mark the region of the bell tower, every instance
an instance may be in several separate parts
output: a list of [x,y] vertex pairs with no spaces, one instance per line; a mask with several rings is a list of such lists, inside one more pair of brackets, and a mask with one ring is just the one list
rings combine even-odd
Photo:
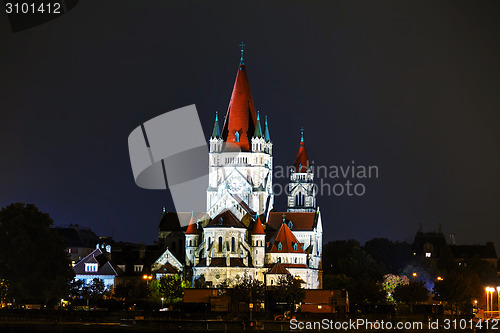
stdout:
[[223,209],[230,209],[238,218],[242,218],[247,213],[259,215],[266,214],[273,208],[274,200],[272,189],[272,170],[273,166],[272,145],[266,116],[265,129],[262,130],[260,116],[256,111],[251,93],[243,55],[245,44],[241,44],[241,57],[228,109],[222,127],[219,127],[218,114],[216,116],[213,132],[210,138],[209,169],[209,185],[207,191],[207,213],[212,217],[217,216]]
[[295,162],[290,177],[290,181],[288,187],[288,212],[315,212],[316,208],[315,187],[314,188],[312,167],[310,164],[304,142],[304,131],[301,127],[301,139]]

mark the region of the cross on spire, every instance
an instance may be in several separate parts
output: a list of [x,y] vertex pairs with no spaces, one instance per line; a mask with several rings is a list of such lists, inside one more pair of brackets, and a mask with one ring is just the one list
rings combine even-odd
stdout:
[[286,214],[282,214],[283,223],[285,223],[285,220]]
[[244,48],[246,45],[246,44],[242,42],[238,45],[240,46],[241,56],[240,61],[240,65],[244,65]]

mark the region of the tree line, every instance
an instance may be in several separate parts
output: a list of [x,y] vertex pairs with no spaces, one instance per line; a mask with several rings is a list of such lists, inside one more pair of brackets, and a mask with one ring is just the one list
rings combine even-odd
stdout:
[[492,284],[496,285],[497,280],[495,267],[477,257],[473,257],[460,262],[455,260],[448,246],[444,245],[440,252],[439,259],[434,259],[415,255],[410,244],[405,242],[393,241],[383,238],[375,238],[362,245],[356,240],[345,240],[329,242],[323,246],[323,289],[346,289],[349,293],[349,299],[351,306],[361,308],[371,305],[384,304],[404,304],[412,306],[419,303],[441,303],[454,312],[471,312],[474,300],[484,300],[484,285]]

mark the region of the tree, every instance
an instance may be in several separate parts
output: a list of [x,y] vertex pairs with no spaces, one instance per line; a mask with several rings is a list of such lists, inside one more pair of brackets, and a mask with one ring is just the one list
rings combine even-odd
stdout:
[[113,295],[116,299],[129,301],[132,302],[137,302],[146,300],[150,294],[150,289],[148,285],[143,281],[129,281],[126,283],[120,284],[116,286],[113,291]]
[[323,275],[323,288],[328,290],[331,289],[348,289],[350,286],[352,282],[352,278],[351,278],[344,274],[325,274],[327,275]]
[[102,279],[94,278],[88,287],[89,288],[89,292],[93,300],[98,300],[102,298],[106,289],[105,285]]
[[409,284],[409,280],[407,276],[403,275],[399,276],[397,276],[393,274],[386,274],[382,283],[382,287],[384,291],[385,291],[387,295],[386,296],[387,300],[392,303],[394,302],[394,292],[395,288],[401,285],[407,285]]
[[385,301],[385,292],[383,291],[379,282],[382,281],[383,273],[383,267],[376,262],[372,257],[363,250],[359,242],[355,240],[348,240],[344,241],[335,241],[327,243],[323,248],[323,278],[325,288],[340,289],[348,289],[350,302],[354,305],[369,304],[373,304]]
[[190,286],[189,282],[182,280],[178,274],[173,275],[169,275],[162,277],[159,281],[159,288],[158,288],[160,295],[166,298],[166,303],[174,303],[182,301],[183,294],[185,288],[189,288]]
[[17,303],[55,303],[62,298],[67,297],[69,289],[69,282],[73,279],[74,275],[69,258],[65,250],[66,246],[64,240],[49,228],[54,222],[47,213],[40,212],[37,207],[31,204],[16,203],[0,209],[0,279],[5,279],[9,286],[8,294],[11,300],[15,299]]
[[413,281],[407,284],[400,284],[394,289],[393,298],[398,302],[410,305],[412,309],[415,304],[428,301],[429,296],[429,292],[425,285],[422,281]]
[[235,280],[235,281],[226,279],[221,285],[220,289],[221,295],[226,295],[230,297],[232,303],[236,308],[237,313],[239,314],[239,306],[240,302],[245,301],[250,301],[254,303],[259,302],[264,302],[265,298],[265,287],[263,282],[257,279],[253,279],[252,277],[245,275],[243,277]]
[[366,277],[361,279],[353,280],[348,290],[350,303],[352,303],[355,305],[364,305],[377,304],[384,303],[386,299],[386,294],[382,287],[381,283],[369,277]]
[[0,279],[0,308],[3,307],[4,304],[8,294],[7,295],[8,289],[7,280],[3,279]]
[[78,299],[83,297],[83,291],[84,281],[79,279],[75,280],[72,280],[69,284],[69,297],[73,299]]
[[197,278],[195,279],[194,284],[194,288],[206,288],[206,283],[204,274],[202,274]]
[[359,242],[351,239],[352,240],[335,241],[327,243],[323,248],[323,268],[324,274],[343,274],[356,280],[366,278],[368,277],[377,281],[381,280],[383,275],[383,269],[372,257],[363,250]]
[[295,304],[301,303],[305,296],[305,292],[302,286],[303,281],[299,279],[295,278],[290,274],[288,274],[284,277],[280,278],[278,282],[276,287],[271,290],[271,298],[274,302],[278,302],[285,303],[288,309],[295,313]]
[[470,307],[474,298],[477,298],[481,295],[482,289],[479,277],[477,273],[466,269],[456,269],[446,274],[442,280],[435,283],[434,290],[434,299],[445,303],[451,307],[452,312],[459,313],[461,309],[466,310]]
[[477,257],[473,257],[465,260],[464,264],[468,271],[472,271],[477,273],[482,285],[496,284],[497,280],[497,272],[495,268],[492,264],[481,259]]
[[88,305],[91,300],[95,306],[96,301],[100,301],[103,297],[105,290],[106,290],[105,285],[103,281],[97,278],[94,278],[91,283],[82,286],[81,291],[81,297],[86,300]]
[[[434,261],[429,258],[425,258],[421,256],[418,256],[413,259],[411,263],[403,269],[402,274],[403,274],[409,277],[410,281],[420,281],[424,283],[428,290],[432,290],[434,286],[434,281],[438,274],[438,270]],[[416,275],[415,277],[414,272]]]

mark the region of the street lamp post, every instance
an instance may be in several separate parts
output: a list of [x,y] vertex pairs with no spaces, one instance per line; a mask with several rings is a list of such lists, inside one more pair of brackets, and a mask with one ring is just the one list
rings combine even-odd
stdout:
[[498,286],[496,287],[498,298],[497,305],[497,309],[499,313],[500,316],[500,286]]
[[485,287],[487,299],[486,297],[486,311],[487,313],[492,311],[493,309],[493,293],[495,290],[494,288],[490,287]]
[[495,288],[491,288],[490,291],[491,292],[490,299],[490,312],[493,312],[493,294],[495,290],[493,289]]
[[489,310],[489,287],[487,287],[485,288],[486,292],[486,312],[490,311]]

